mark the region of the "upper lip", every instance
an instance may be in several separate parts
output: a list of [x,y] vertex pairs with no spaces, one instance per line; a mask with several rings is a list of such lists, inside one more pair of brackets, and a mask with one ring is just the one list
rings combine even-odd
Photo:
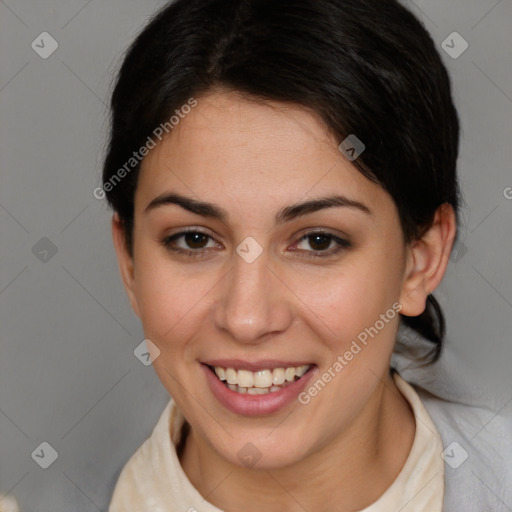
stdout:
[[311,362],[298,361],[290,362],[292,361],[277,360],[273,359],[254,361],[246,361],[238,359],[213,359],[211,360],[201,361],[206,365],[213,367],[231,368],[237,370],[246,370],[254,372],[266,369],[284,368],[306,366],[306,365],[313,366]]

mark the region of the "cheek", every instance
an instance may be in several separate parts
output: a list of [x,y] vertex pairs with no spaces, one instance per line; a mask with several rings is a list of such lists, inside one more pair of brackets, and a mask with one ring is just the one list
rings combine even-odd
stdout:
[[177,351],[193,334],[194,329],[202,324],[198,317],[204,313],[207,302],[208,293],[214,284],[214,279],[209,279],[209,273],[196,273],[184,272],[179,266],[174,265],[163,257],[155,256],[154,252],[145,253],[141,250],[135,275],[136,291],[137,299],[139,304],[141,319],[146,337],[152,340],[163,350]]
[[[318,377],[326,386],[315,380],[302,396],[302,404],[312,408],[312,424],[318,421],[317,428],[324,430],[327,439],[360,410],[378,383],[378,376],[383,375],[393,348],[399,321],[398,304],[400,281],[396,266],[381,258],[374,258],[370,252],[364,257],[323,279],[310,280],[316,286],[302,289],[305,304],[313,311],[310,327],[318,334],[326,350],[321,360]],[[324,422],[326,417],[331,418],[329,423]]]
[[[311,321],[316,324],[315,330],[321,331],[321,337],[333,348],[341,350],[367,328],[374,325],[381,315],[386,313],[398,299],[400,290],[400,276],[395,265],[377,258],[370,258],[371,254],[361,254],[354,263],[347,264],[342,267],[311,275],[305,275],[295,281],[294,291],[306,307]],[[391,312],[389,316],[397,316]]]

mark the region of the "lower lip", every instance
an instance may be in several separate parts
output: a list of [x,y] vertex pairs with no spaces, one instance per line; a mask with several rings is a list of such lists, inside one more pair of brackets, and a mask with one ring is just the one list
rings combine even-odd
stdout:
[[267,415],[278,412],[294,401],[306,386],[316,369],[316,365],[309,370],[299,379],[278,391],[270,392],[263,395],[250,395],[246,393],[242,394],[228,388],[213,372],[207,365],[201,364],[211,391],[220,403],[229,410],[237,414],[249,416]]

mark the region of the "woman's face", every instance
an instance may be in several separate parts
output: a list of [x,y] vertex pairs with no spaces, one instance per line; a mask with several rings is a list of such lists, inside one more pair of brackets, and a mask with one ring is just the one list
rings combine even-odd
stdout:
[[[161,351],[153,363],[158,376],[191,425],[194,433],[225,459],[241,466],[249,456],[262,457],[257,466],[267,468],[284,467],[320,450],[353,425],[375,401],[375,391],[387,372],[398,325],[397,309],[408,302],[405,288],[408,259],[396,207],[387,192],[358,173],[317,118],[300,107],[244,100],[233,93],[214,93],[199,99],[197,105],[143,161],[136,191],[133,260],[125,254],[125,278],[134,309],[142,320],[145,336]],[[305,367],[295,373],[307,371],[298,381],[289,368]],[[233,382],[231,390],[211,369]],[[249,390],[251,382],[265,391]]]

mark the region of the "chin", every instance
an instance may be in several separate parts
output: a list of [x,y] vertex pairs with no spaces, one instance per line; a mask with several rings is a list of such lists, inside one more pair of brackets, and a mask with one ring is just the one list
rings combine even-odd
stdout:
[[[279,434],[268,436],[269,429],[260,435],[249,434],[226,438],[226,444],[222,446],[213,445],[218,454],[230,463],[242,468],[258,470],[277,470],[292,466],[307,457],[309,450],[304,444],[304,438],[311,439],[311,436],[288,433],[284,427]],[[218,438],[214,441],[218,443]]]

